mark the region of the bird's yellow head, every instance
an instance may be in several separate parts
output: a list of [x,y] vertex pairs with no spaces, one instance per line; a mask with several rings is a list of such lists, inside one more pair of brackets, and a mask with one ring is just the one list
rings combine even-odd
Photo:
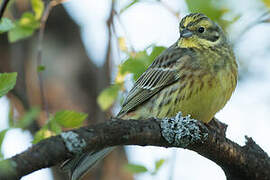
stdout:
[[204,14],[198,13],[193,13],[186,16],[181,20],[180,25],[180,38],[178,42],[178,46],[182,48],[197,48],[202,49],[212,47],[214,46],[223,44],[226,40],[225,36],[221,28],[215,23],[206,16]]

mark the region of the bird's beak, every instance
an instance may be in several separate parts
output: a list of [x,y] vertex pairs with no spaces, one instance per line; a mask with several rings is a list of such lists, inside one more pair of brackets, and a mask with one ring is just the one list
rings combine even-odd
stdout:
[[192,36],[193,34],[190,30],[186,29],[182,30],[180,33],[180,37],[184,38],[188,38]]

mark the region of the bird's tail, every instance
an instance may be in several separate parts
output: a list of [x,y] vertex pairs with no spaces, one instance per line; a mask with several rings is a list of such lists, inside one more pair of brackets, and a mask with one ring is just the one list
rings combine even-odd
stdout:
[[90,152],[84,153],[75,157],[72,159],[70,159],[63,163],[61,167],[62,169],[63,170],[69,172],[70,178],[70,180],[78,180],[86,174],[89,169],[98,161],[102,159],[107,155],[115,148],[112,147],[111,147],[95,152]]

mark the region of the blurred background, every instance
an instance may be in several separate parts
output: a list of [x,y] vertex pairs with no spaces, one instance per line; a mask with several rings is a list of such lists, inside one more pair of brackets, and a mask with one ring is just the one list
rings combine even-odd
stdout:
[[[228,124],[227,137],[243,146],[245,141],[244,135],[251,136],[269,155],[270,151],[269,136],[270,118],[270,17],[268,13],[270,6],[270,0],[222,0],[218,1],[210,0],[91,0],[70,0],[62,2],[51,9],[46,24],[43,41],[39,41],[37,29],[29,37],[13,38],[11,34],[0,34],[0,72],[18,72],[17,85],[7,96],[0,98],[0,158],[8,158],[27,149],[43,127],[47,133],[42,133],[41,139],[60,132],[46,126],[48,122],[46,111],[52,114],[60,110],[64,109],[87,113],[88,117],[84,124],[96,123],[101,122],[116,114],[121,107],[121,103],[134,82],[158,54],[175,42],[179,38],[178,26],[180,19],[191,12],[202,12],[218,23],[226,32],[235,52],[239,66],[239,83],[231,99],[224,108],[215,116],[221,121]],[[191,151],[181,149],[129,146],[124,148],[119,148],[92,169],[84,179],[113,180],[174,180],[179,179],[188,180],[205,179],[226,180],[225,175],[219,166],[207,159]],[[44,169],[23,177],[23,180],[37,179],[52,180],[58,180],[67,179],[67,175],[59,170],[59,166],[48,169]],[[28,0],[12,1],[4,16],[14,20],[19,19],[24,12],[32,11],[31,2]],[[37,66],[38,48],[42,42],[42,64],[45,70],[38,73],[43,75],[44,98],[48,108],[44,108],[38,77]],[[25,127],[11,126],[16,122],[24,118],[30,113],[31,119]],[[33,106],[41,109],[38,114],[33,116]],[[45,1],[45,9],[49,1]]]

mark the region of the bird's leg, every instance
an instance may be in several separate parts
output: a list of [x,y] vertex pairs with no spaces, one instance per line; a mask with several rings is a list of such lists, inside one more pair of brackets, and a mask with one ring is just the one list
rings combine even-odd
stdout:
[[214,130],[219,134],[221,134],[225,137],[226,136],[226,132],[228,125],[219,121],[217,118],[213,117],[213,119],[207,124],[206,125],[207,127]]

